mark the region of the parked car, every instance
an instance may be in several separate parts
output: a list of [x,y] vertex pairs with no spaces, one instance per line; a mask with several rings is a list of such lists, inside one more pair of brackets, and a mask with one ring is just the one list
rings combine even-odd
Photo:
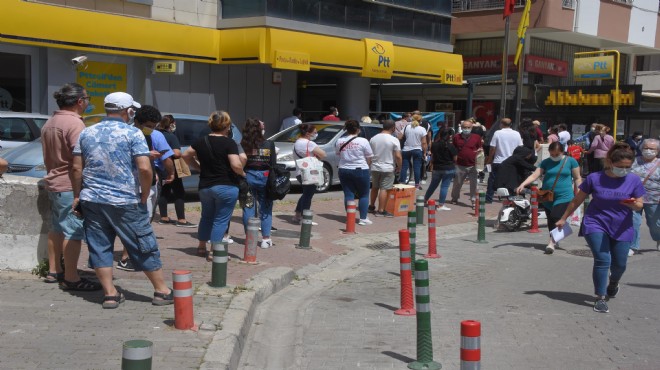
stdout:
[[[315,125],[318,135],[314,141],[327,155],[323,161],[324,167],[324,175],[325,181],[323,185],[317,187],[317,191],[324,192],[328,190],[330,186],[340,184],[338,176],[338,169],[339,159],[335,152],[335,145],[338,139],[346,135],[343,122],[317,121],[319,122],[309,122]],[[295,164],[295,159],[299,159],[293,155],[293,145],[299,136],[299,128],[295,126],[282,131],[268,139],[274,141],[276,146],[279,150],[277,157],[277,162],[285,166],[290,173],[290,178],[293,184],[299,184],[295,176],[296,167]],[[360,124],[361,130],[359,136],[369,140],[374,136],[382,131],[382,126],[375,124]]]
[[0,111],[0,148],[7,149],[18,147],[34,140],[40,137],[41,128],[45,123],[49,116],[40,114],[16,112],[12,112]]

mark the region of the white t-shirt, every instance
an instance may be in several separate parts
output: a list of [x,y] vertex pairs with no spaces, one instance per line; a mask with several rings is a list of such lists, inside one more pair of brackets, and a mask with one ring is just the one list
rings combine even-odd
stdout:
[[422,140],[424,140],[427,134],[427,130],[422,126],[418,126],[414,128],[411,126],[406,126],[405,130],[403,131],[406,137],[406,140],[402,149],[402,151],[409,151],[417,149],[420,150],[422,149]]
[[370,140],[370,144],[373,154],[371,169],[372,171],[387,172],[394,172],[394,151],[400,151],[400,141],[388,133],[381,133],[376,135]]
[[[298,159],[303,158],[308,156],[312,157],[314,156],[313,151],[318,145],[313,141],[311,141],[305,138],[298,138],[294,144],[293,149],[293,155],[294,161]],[[301,175],[299,170],[296,166],[296,176]]]
[[339,139],[336,144],[335,151],[339,158],[339,168],[350,169],[369,169],[367,159],[372,157],[373,153],[369,141],[361,137],[357,137],[345,146],[340,153],[340,147],[354,136],[346,136]]
[[302,121],[296,116],[291,116],[284,119],[281,126],[280,131],[282,131],[288,128],[302,123]]
[[561,143],[563,147],[563,151],[566,152],[567,150],[568,142],[571,138],[571,136],[569,132],[567,131],[563,131],[558,133],[559,142]]
[[523,143],[520,134],[510,128],[504,128],[495,132],[491,141],[490,146],[494,147],[496,148],[494,156],[493,163],[498,164],[503,162],[503,161],[511,156],[515,148],[523,145]]

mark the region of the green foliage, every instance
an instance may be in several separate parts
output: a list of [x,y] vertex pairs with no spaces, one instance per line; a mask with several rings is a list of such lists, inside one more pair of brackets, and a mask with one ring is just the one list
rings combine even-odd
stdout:
[[36,275],[40,277],[45,278],[47,275],[49,271],[49,263],[48,259],[43,259],[36,267],[32,269],[32,274]]

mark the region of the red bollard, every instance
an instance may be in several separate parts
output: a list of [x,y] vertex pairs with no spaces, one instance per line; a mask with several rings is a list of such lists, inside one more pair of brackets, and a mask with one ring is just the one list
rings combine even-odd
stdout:
[[347,234],[355,234],[356,216],[356,208],[357,208],[355,200],[348,200],[346,206],[346,210],[347,214],[346,219],[346,227],[344,233]]
[[438,258],[442,257],[437,253],[436,227],[436,204],[434,200],[429,200],[428,203],[428,253],[423,256],[426,258]]
[[261,221],[257,217],[248,218],[248,222],[246,235],[244,253],[244,257],[242,262],[250,264],[257,264],[257,259],[256,255],[257,253],[257,245],[258,241],[259,229]]
[[460,351],[461,363],[461,370],[476,370],[480,369],[481,359],[480,345],[481,329],[480,322],[472,320],[461,321],[461,347]]
[[538,189],[536,186],[532,186],[531,205],[531,215],[532,219],[531,224],[531,228],[527,231],[530,233],[537,233],[541,232],[538,226],[538,200],[537,195]]
[[173,292],[174,300],[175,322],[175,328],[182,330],[192,329],[194,327],[193,308],[193,294],[192,275],[190,271],[182,270],[175,270],[173,273]]
[[475,200],[474,216],[478,218],[479,216],[479,197],[478,194]]
[[412,284],[411,259],[410,242],[410,234],[408,230],[404,229],[399,231],[400,257],[400,269],[401,291],[401,308],[393,313],[397,315],[411,316],[416,314],[414,307]]

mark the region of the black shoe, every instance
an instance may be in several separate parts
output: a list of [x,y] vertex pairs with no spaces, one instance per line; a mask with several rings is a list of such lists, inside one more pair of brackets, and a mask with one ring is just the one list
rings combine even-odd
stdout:
[[608,313],[609,311],[608,305],[604,299],[599,299],[595,301],[593,309],[596,312],[604,313]]
[[368,208],[368,213],[375,213],[373,214],[377,213],[375,207],[376,206],[369,205]]
[[187,221],[182,223],[177,221],[175,224],[177,227],[192,228],[193,228],[197,227],[197,224],[194,224]]
[[163,225],[167,225],[176,224],[177,222],[177,221],[169,219],[168,220],[164,220],[160,219],[162,220],[157,221],[157,223]]
[[607,288],[607,297],[610,298],[615,298],[619,291],[619,286],[618,282],[613,282],[611,280]]
[[116,268],[121,270],[128,271],[135,271],[135,268],[131,260],[129,259],[125,259],[127,260],[120,260],[117,264]]

